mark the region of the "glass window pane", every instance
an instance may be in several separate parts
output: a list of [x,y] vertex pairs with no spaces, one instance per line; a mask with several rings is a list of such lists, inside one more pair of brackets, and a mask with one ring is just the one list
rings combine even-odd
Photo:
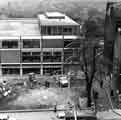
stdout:
[[31,62],[40,62],[41,61],[40,58],[40,52],[23,52],[22,55],[22,62],[28,63]]
[[23,48],[40,48],[40,40],[38,39],[39,40],[34,39],[30,40],[25,40],[24,38],[23,43]]
[[2,48],[18,48],[18,41],[9,41],[5,40],[7,41],[2,41]]

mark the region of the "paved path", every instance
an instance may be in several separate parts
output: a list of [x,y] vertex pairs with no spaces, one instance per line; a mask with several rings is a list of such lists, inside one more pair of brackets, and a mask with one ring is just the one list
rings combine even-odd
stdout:
[[56,120],[57,119],[54,112],[50,111],[46,112],[23,112],[9,113],[2,113],[0,114],[5,114],[10,116],[11,117],[17,118],[15,119],[18,120]]

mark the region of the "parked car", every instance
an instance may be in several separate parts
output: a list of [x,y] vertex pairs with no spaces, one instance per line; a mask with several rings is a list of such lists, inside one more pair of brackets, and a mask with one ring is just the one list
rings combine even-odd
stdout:
[[5,114],[0,114],[0,120],[16,120],[16,119]]
[[60,77],[59,78],[59,85],[62,87],[68,87],[69,82],[67,76],[62,76]]
[[65,117],[65,111],[60,111],[56,113],[57,118],[62,119],[66,118]]

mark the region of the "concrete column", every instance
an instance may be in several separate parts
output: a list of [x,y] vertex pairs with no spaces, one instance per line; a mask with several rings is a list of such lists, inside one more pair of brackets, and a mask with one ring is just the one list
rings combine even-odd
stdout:
[[43,40],[42,36],[41,34],[40,45],[41,52],[40,57],[41,62],[40,69],[40,75],[43,75],[43,46],[42,48]]
[[64,49],[62,52],[61,60],[62,60],[61,70],[62,76],[64,73]]
[[21,65],[20,70],[20,77],[24,76],[23,75],[23,70]]
[[41,65],[40,70],[40,75],[43,75],[43,65]]
[[2,48],[2,41],[0,41],[0,48]]
[[2,76],[2,66],[0,66],[0,76]]

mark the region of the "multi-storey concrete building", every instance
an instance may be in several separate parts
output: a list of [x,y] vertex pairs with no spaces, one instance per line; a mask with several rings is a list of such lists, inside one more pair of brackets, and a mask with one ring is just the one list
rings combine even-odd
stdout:
[[34,18],[16,18],[12,19],[0,20],[0,75],[13,74],[23,75],[32,72],[34,72],[38,74],[43,75],[48,73],[51,74],[55,73],[55,72],[60,74],[68,71],[68,68],[71,66],[77,66],[78,68],[78,62],[73,63],[73,65],[72,65],[71,61],[69,61],[72,57],[77,60],[80,46],[80,25],[78,24],[74,21],[64,14],[56,12],[50,12],[43,14],[39,14],[37,18],[33,19]]

